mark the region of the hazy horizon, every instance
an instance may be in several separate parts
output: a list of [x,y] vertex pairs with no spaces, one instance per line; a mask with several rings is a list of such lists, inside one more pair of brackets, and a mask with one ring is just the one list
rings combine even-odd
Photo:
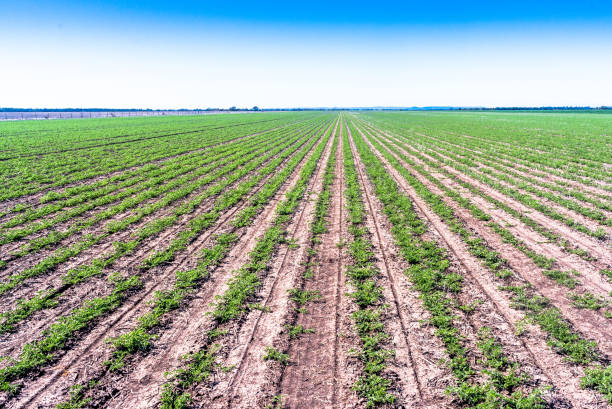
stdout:
[[329,4],[313,1],[304,6],[274,2],[235,2],[231,4],[190,2],[173,3],[100,0],[83,4],[73,1],[37,2],[5,2],[0,19],[3,54],[1,107],[92,107],[172,109],[178,108],[249,107],[288,108],[292,107],[435,106],[598,106],[611,104],[612,82],[608,78],[612,68],[612,3],[600,1],[580,2],[471,2],[467,3],[443,2],[434,5],[400,2],[348,2]]

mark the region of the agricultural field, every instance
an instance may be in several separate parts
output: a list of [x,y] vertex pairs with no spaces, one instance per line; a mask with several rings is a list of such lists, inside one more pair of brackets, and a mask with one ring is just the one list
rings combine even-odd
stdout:
[[0,407],[13,408],[481,408],[612,408],[612,114],[560,112],[306,112],[5,122],[0,131]]

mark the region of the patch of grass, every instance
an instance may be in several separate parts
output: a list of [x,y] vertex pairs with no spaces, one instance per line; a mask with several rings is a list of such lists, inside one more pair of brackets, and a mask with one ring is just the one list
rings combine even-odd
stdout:
[[583,294],[573,294],[569,297],[572,299],[572,304],[578,308],[585,309],[594,310],[598,310],[607,306],[608,302],[604,299],[596,296],[591,293],[587,292]]
[[290,295],[290,299],[296,303],[300,306],[303,306],[309,302],[314,301],[321,299],[321,293],[317,290],[306,290],[296,288],[288,290],[288,292]]
[[297,338],[304,334],[310,334],[315,333],[315,329],[313,328],[305,328],[301,325],[297,324],[299,325],[288,325],[284,326],[288,329],[289,337],[292,339]]
[[600,269],[600,274],[604,276],[610,281],[612,282],[612,270],[608,269],[602,269],[601,271]]
[[272,399],[271,403],[270,403],[266,405],[266,409],[282,409],[283,403],[283,395],[275,395]]
[[289,249],[298,249],[300,246],[297,240],[298,239],[292,238],[290,239],[286,239],[285,242],[288,246]]
[[271,360],[276,361],[283,365],[287,365],[289,362],[289,356],[290,355],[283,353],[271,346],[267,346],[265,349],[265,352],[262,358],[264,361]]
[[600,366],[586,369],[585,372],[585,376],[581,380],[581,385],[582,387],[596,390],[602,394],[607,399],[610,404],[612,404],[612,365],[605,367]]
[[263,304],[257,303],[250,303],[252,304],[248,304],[248,308],[253,310],[257,310],[268,313],[272,311],[270,307],[262,305]]
[[314,272],[312,268],[307,268],[303,275],[303,278],[307,280],[313,278],[314,276]]
[[513,272],[511,270],[507,269],[500,269],[495,272],[495,273],[498,278],[502,279],[506,279],[513,276]]
[[90,382],[90,384],[86,387],[80,384],[76,384],[71,387],[69,391],[69,397],[68,401],[56,405],[56,409],[75,409],[82,408],[86,406],[91,402],[91,398],[87,397],[88,398],[84,397],[84,394],[87,390],[95,385],[95,382]]
[[541,272],[546,276],[552,279],[562,285],[571,289],[575,288],[581,282],[574,277],[581,275],[577,271],[573,270],[571,272],[556,270],[545,270]]

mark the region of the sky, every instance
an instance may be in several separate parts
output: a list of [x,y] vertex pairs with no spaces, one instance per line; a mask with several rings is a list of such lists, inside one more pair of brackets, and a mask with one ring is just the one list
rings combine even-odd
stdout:
[[0,107],[200,108],[229,106],[266,108],[392,106],[589,106],[612,105],[612,1],[395,1],[310,1],[306,2],[234,1],[146,1],[118,0],[62,1],[0,1]]

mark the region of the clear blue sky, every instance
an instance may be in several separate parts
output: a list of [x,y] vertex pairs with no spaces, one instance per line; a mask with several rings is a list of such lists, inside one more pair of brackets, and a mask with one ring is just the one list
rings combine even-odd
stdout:
[[0,106],[57,107],[148,107],[152,108],[253,106],[270,107],[312,106],[541,105],[599,105],[612,103],[612,1],[461,1],[420,2],[399,1],[309,2],[101,1],[0,1],[0,49],[2,54]]

